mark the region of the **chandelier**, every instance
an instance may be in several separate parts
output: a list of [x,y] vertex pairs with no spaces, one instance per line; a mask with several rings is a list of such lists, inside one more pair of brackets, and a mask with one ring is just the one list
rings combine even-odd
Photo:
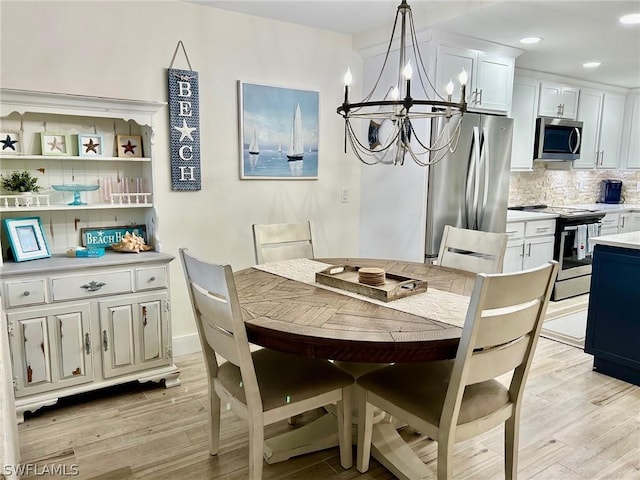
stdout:
[[[463,69],[458,78],[461,88],[461,98],[459,103],[451,101],[454,87],[450,79],[445,88],[446,98],[440,95],[429,79],[418,46],[411,7],[403,0],[397,9],[395,20],[381,70],[371,91],[364,99],[356,103],[350,103],[349,92],[353,78],[349,68],[344,77],[344,101],[336,110],[345,119],[345,154],[347,147],[347,141],[360,161],[369,165],[380,163],[403,165],[406,153],[420,166],[426,166],[439,162],[449,151],[453,152],[457,147],[461,126],[460,119],[466,110],[465,91],[468,78],[467,73]],[[380,94],[379,85],[386,72],[399,18],[400,20],[400,33],[399,66],[397,74],[397,84],[389,86],[385,95],[378,100],[372,100],[375,94]],[[420,137],[414,128],[414,120],[431,118],[443,117],[440,128],[426,140]],[[407,60],[407,46],[411,47],[412,56],[416,64],[419,82],[425,95],[430,91],[438,98],[432,99],[420,99],[411,97],[411,83],[413,72],[410,59]],[[353,119],[369,120],[367,142],[359,140],[352,124]],[[430,90],[426,89],[425,81],[429,84]],[[421,158],[428,156],[428,161]]]

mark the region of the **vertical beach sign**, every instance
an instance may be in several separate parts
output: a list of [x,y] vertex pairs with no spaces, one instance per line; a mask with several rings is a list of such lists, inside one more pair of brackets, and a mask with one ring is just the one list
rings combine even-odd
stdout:
[[184,70],[168,68],[169,96],[170,134],[170,154],[172,190],[181,191],[201,190],[200,136],[199,113],[199,96],[198,73],[192,70]]

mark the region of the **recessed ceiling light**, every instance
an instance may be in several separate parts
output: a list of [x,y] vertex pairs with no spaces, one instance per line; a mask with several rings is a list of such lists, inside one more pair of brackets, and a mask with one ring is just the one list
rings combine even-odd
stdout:
[[624,24],[640,24],[640,13],[633,13],[635,14],[631,14],[620,17],[619,21]]
[[520,39],[520,43],[525,44],[534,44],[539,43],[542,39],[542,37],[526,37]]
[[583,67],[588,68],[595,68],[600,66],[601,64],[601,62],[597,62],[593,61],[595,62],[589,62],[583,63]]

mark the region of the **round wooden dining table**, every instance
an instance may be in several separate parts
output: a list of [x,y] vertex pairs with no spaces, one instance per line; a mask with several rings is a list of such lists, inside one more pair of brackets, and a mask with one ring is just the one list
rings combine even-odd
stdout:
[[[454,358],[461,333],[461,328],[434,319],[427,310],[420,316],[386,307],[315,285],[306,284],[254,268],[249,268],[235,273],[236,286],[246,325],[249,341],[261,346],[303,356],[350,362],[378,363],[417,362]],[[426,281],[429,289],[470,296],[475,280],[475,274],[459,270],[427,264],[392,260],[337,258],[324,258],[317,261],[331,265],[377,266],[390,273]]]
[[[407,313],[388,306],[309,282],[302,282],[262,270],[259,266],[238,271],[234,275],[236,286],[249,341],[260,346],[307,357],[329,359],[340,365],[356,377],[367,371],[389,363],[430,361],[454,358],[462,331],[460,327],[438,320],[434,312]],[[323,258],[316,261],[335,266],[372,266],[382,268],[387,272],[427,282],[427,289],[456,294],[439,297],[448,302],[460,302],[463,308],[457,311],[465,311],[474,285],[476,274],[429,264],[390,260],[350,258]],[[337,445],[336,420],[328,414],[315,421],[279,436],[265,440],[265,461],[275,463],[297,455],[331,447]],[[371,454],[399,479],[423,478],[429,474],[425,465],[396,432],[396,426],[387,419],[374,426]],[[457,324],[464,320],[464,313],[460,313]]]

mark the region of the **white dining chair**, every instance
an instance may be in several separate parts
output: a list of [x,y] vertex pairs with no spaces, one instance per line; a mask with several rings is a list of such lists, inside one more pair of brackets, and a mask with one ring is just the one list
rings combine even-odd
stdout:
[[502,272],[504,259],[508,238],[508,234],[465,229],[446,225],[444,229],[438,257],[438,264],[442,266],[464,270],[476,273],[497,273]]
[[[184,248],[180,248],[180,253],[206,366],[209,384],[209,451],[212,456],[218,454],[220,439],[220,404],[227,404],[234,413],[249,422],[249,479],[256,480],[262,479],[264,444],[264,426],[313,409],[336,403],[341,465],[346,469],[352,467],[351,426],[351,390],[354,381],[352,377],[328,361],[292,355],[265,348],[251,352],[237,294],[231,266],[213,264],[195,258]],[[225,360],[219,364],[216,354]]]
[[313,242],[311,230],[311,222],[308,221],[300,223],[260,224],[253,224],[253,231],[256,262],[259,264],[283,260],[298,258],[314,258]]
[[[437,479],[443,480],[452,478],[452,461],[454,444],[481,434],[504,423],[505,469],[507,479],[516,479],[520,414],[524,388],[559,265],[553,261],[538,268],[509,274],[478,274],[470,301],[460,342],[455,359],[412,364],[395,364],[359,377],[356,382],[360,391],[357,462],[357,469],[361,472],[368,471],[373,425],[373,408],[378,407],[420,432],[437,441]],[[512,374],[506,386],[495,378],[510,372]]]

